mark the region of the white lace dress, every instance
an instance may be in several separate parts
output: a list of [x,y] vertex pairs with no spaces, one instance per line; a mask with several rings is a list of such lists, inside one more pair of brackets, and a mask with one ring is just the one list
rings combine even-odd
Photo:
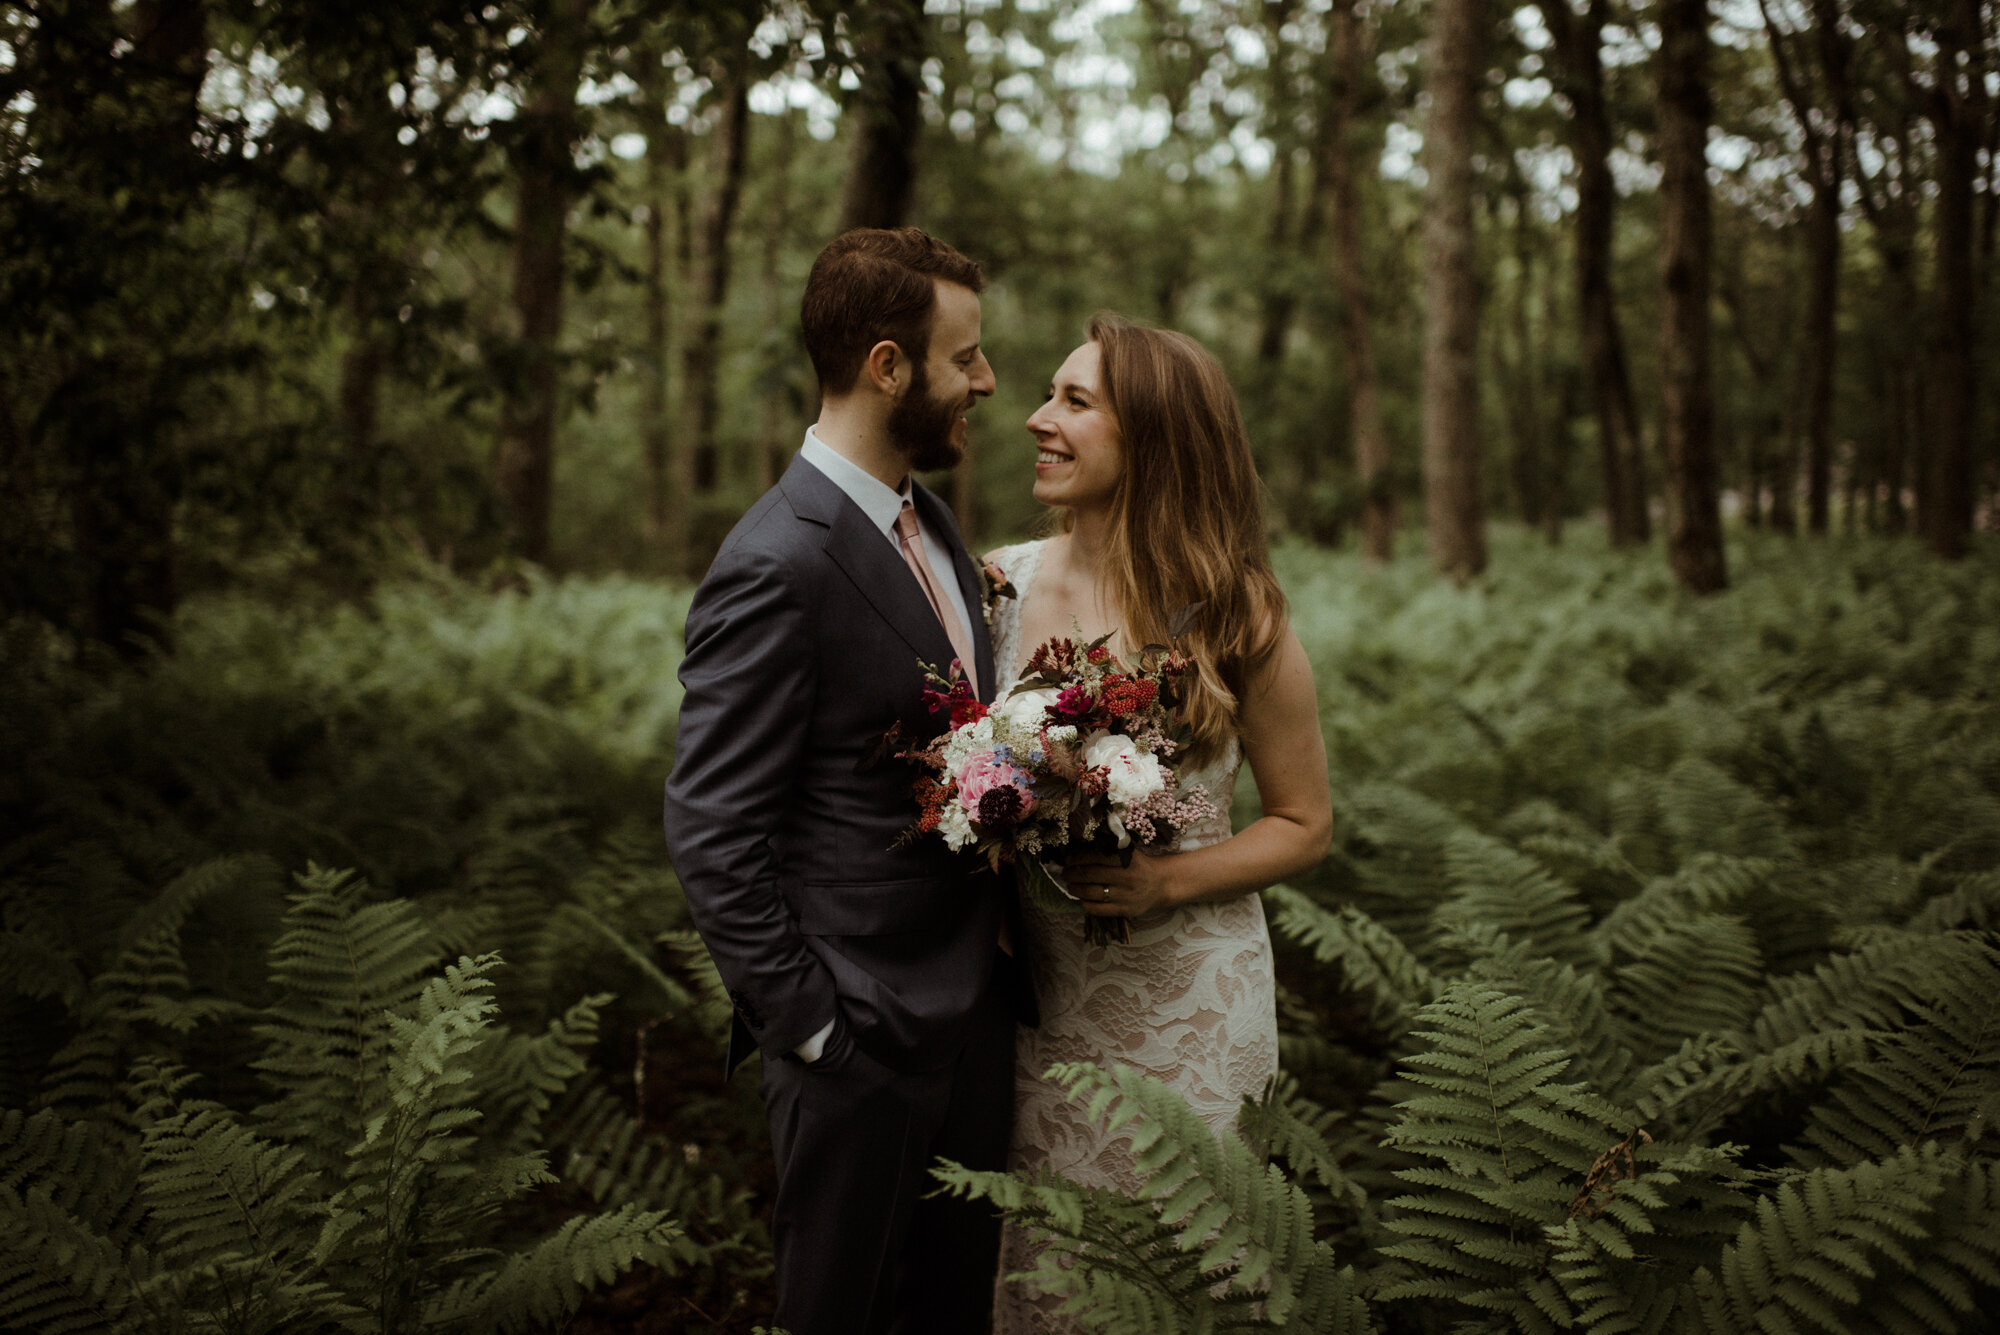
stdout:
[[[1035,1170],[1047,1165],[1078,1184],[1135,1192],[1138,1184],[1128,1133],[1108,1134],[1043,1075],[1053,1063],[1082,1061],[1133,1067],[1175,1088],[1214,1129],[1232,1126],[1244,1095],[1260,1092],[1277,1071],[1276,992],[1271,947],[1259,896],[1250,894],[1226,902],[1193,904],[1132,920],[1130,943],[1088,947],[1081,915],[1052,913],[1024,903],[1025,957],[1035,980],[1041,1025],[1017,1033],[1016,1111],[1009,1167]],[[1081,1331],[1080,1325],[1054,1312],[1060,1301],[1004,1277],[1034,1268],[1037,1251],[1026,1230],[1009,1225],[1003,1236],[995,1305],[995,1335]],[[992,627],[1000,692],[1012,688],[1029,647],[1019,644],[1019,610],[1034,580],[1045,544],[1036,541],[992,553],[1018,594],[996,607]],[[1183,834],[1182,849],[1205,847],[1230,838],[1229,807],[1242,752],[1233,737],[1222,756],[1182,780],[1207,788],[1220,814]]]

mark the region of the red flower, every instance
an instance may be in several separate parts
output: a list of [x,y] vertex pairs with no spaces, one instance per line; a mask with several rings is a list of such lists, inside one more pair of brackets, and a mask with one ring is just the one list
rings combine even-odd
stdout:
[[1050,707],[1050,712],[1067,721],[1080,726],[1089,718],[1097,703],[1086,688],[1079,686],[1069,686],[1060,690],[1054,705]]
[[1087,660],[1093,664],[1102,663],[1108,660],[1110,656],[1109,650],[1106,646],[1099,644],[1088,651],[1086,655]]
[[[989,709],[974,694],[970,683],[961,676],[962,666],[959,660],[953,659],[948,689],[939,689],[935,686],[928,687],[921,693],[925,706],[934,715],[948,715],[953,729],[986,717]],[[943,684],[934,674],[931,680]]]
[[1104,703],[1107,710],[1113,717],[1124,717],[1149,707],[1154,703],[1158,693],[1156,683],[1143,679],[1121,679],[1107,680],[1104,692]]

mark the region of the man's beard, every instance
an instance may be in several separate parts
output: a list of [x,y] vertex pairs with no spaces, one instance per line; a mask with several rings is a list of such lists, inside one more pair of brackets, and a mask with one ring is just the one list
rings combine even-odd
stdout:
[[963,460],[965,448],[954,439],[954,430],[963,410],[961,402],[933,400],[929,395],[928,379],[924,366],[913,362],[913,378],[909,389],[892,407],[885,425],[891,443],[914,471],[932,471],[954,467]]

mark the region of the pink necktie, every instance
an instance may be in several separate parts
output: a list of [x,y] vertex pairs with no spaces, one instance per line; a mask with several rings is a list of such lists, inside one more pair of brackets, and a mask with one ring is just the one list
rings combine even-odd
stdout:
[[979,689],[974,656],[960,620],[942,591],[924,552],[917,516],[911,501],[905,498],[895,523],[904,559],[915,576],[945,631],[962,666],[965,679],[971,683],[975,696]]

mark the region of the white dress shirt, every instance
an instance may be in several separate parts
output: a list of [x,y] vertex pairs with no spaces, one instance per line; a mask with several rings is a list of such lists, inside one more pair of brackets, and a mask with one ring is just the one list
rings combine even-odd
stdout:
[[[904,500],[913,499],[912,480],[906,475],[901,490],[893,489],[822,441],[809,426],[799,456],[823,473],[855,503],[901,557],[901,544],[895,526]],[[965,633],[964,643],[975,643],[973,628],[956,575],[957,565],[953,555],[918,509],[919,530],[926,557]]]
[[[902,545],[895,527],[905,499],[913,499],[911,479],[906,475],[901,490],[892,488],[826,444],[809,425],[798,457],[818,469],[857,505],[872,524],[880,530],[901,559]],[[926,557],[965,633],[965,643],[975,643],[974,631],[956,575],[957,567],[954,556],[918,509],[919,531]],[[793,1051],[808,1064],[819,1059],[836,1022],[831,1020]]]

